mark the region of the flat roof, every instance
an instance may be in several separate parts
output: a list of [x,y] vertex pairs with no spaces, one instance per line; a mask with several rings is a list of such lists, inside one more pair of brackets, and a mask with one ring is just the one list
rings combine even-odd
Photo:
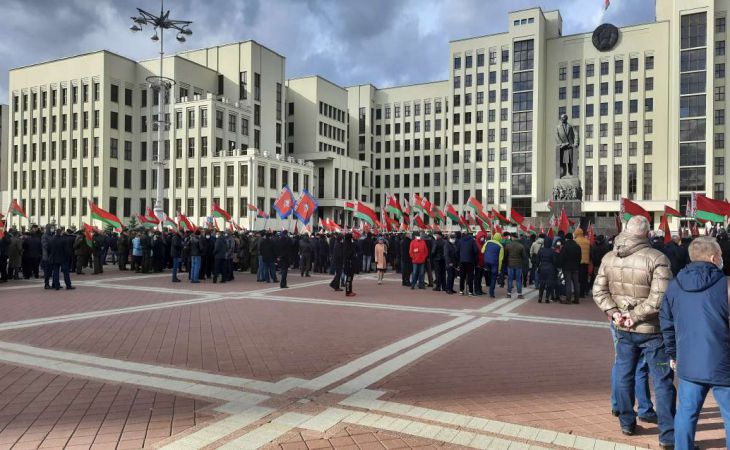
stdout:
[[249,39],[247,40],[230,42],[228,43],[217,45],[209,47],[204,47],[188,50],[181,51],[176,53],[177,54],[187,53],[216,48],[242,44],[251,42],[279,56],[284,59],[286,59],[286,57],[280,53],[268,47],[253,39]]
[[9,72],[23,69],[41,65],[53,63],[70,59],[91,55],[99,53],[104,53],[123,59],[127,60],[134,63],[137,63],[137,61],[119,54],[110,51],[105,49],[102,49],[89,52],[58,58],[52,60],[48,60],[36,63],[16,67],[9,69]]
[[301,76],[297,77],[289,78],[286,80],[287,82],[292,81],[303,80],[311,78],[319,79],[331,85],[344,91],[347,89],[338,84],[333,82],[326,78],[320,75],[307,75],[305,76]]

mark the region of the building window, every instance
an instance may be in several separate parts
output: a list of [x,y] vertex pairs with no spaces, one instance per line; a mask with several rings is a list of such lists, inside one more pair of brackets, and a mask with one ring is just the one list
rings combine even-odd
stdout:
[[567,77],[567,68],[565,67],[560,67],[559,70],[559,80],[561,81],[565,81]]

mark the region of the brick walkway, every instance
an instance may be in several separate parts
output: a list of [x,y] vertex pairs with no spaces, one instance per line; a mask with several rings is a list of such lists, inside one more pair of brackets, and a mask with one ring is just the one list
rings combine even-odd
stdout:
[[[642,424],[636,437],[624,438],[610,412],[609,377],[613,351],[605,319],[589,299],[577,306],[537,304],[534,290],[525,289],[526,300],[507,300],[499,289],[496,298],[466,297],[401,287],[399,275],[390,273],[384,284],[378,286],[372,274],[355,277],[356,298],[329,289],[329,276],[289,274],[289,289],[279,289],[277,284],[257,283],[251,274],[238,274],[231,283],[171,284],[168,275],[143,275],[109,269],[103,275],[74,277],[75,291],[44,291],[37,280],[12,282],[0,287],[0,449],[51,448],[131,448],[208,449],[275,448],[292,449],[343,448],[363,449],[445,447],[521,449],[546,448],[628,449],[657,447],[657,428]],[[711,401],[702,414],[698,435],[701,448],[725,448],[720,412]]]

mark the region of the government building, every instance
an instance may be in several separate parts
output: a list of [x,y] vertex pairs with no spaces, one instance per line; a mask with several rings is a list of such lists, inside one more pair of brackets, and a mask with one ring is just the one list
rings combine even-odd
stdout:
[[[582,185],[582,212],[590,218],[614,216],[622,197],[634,199],[658,219],[666,204],[683,212],[692,191],[725,199],[726,23],[729,0],[657,0],[655,22],[619,28],[607,25],[575,35],[563,36],[561,12],[534,8],[509,13],[504,33],[450,41],[447,80],[384,89],[368,84],[344,87],[318,76],[287,79],[285,57],[252,40],[180,53],[164,59],[164,74],[176,81],[164,103],[166,113],[162,147],[158,147],[157,97],[144,80],[158,70],[158,60],[134,61],[106,50],[13,69],[9,77],[9,111],[3,110],[1,130],[8,134],[1,161],[7,172],[3,209],[11,198],[18,198],[34,221],[76,225],[88,219],[87,197],[125,220],[155,203],[156,158],[164,158],[165,209],[171,216],[178,210],[199,224],[209,215],[211,203],[218,203],[248,228],[263,226],[246,207],[251,202],[267,213],[284,183],[298,196],[306,187],[319,201],[318,215],[351,224],[351,213],[343,209],[344,201],[358,199],[382,207],[388,194],[409,198],[417,192],[441,207],[448,201],[459,207],[472,195],[490,208],[546,219],[557,176],[556,131],[560,116],[565,113],[579,140],[574,167]],[[286,226],[286,222],[269,220],[269,226]]]

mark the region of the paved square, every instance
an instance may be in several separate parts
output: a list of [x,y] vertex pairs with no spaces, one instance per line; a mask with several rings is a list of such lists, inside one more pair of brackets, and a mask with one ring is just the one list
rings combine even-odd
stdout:
[[[110,267],[103,275],[75,277],[76,291],[45,291],[37,280],[10,282],[0,289],[0,448],[138,448],[199,449],[282,448],[286,449],[455,447],[516,449],[539,448],[623,449],[657,447],[656,427],[642,425],[637,437],[624,438],[610,413],[609,380],[613,351],[605,319],[589,298],[580,305],[537,304],[535,290],[525,289],[525,299],[507,299],[502,288],[495,299],[461,296],[401,287],[399,275],[390,272],[381,286],[370,273],[355,277],[356,298],[329,289],[330,276],[290,274],[289,289],[281,289],[274,283],[257,283],[253,275],[237,273],[233,283],[170,284],[168,274],[121,273]],[[701,448],[724,448],[722,420],[712,401],[704,410],[698,431]]]

